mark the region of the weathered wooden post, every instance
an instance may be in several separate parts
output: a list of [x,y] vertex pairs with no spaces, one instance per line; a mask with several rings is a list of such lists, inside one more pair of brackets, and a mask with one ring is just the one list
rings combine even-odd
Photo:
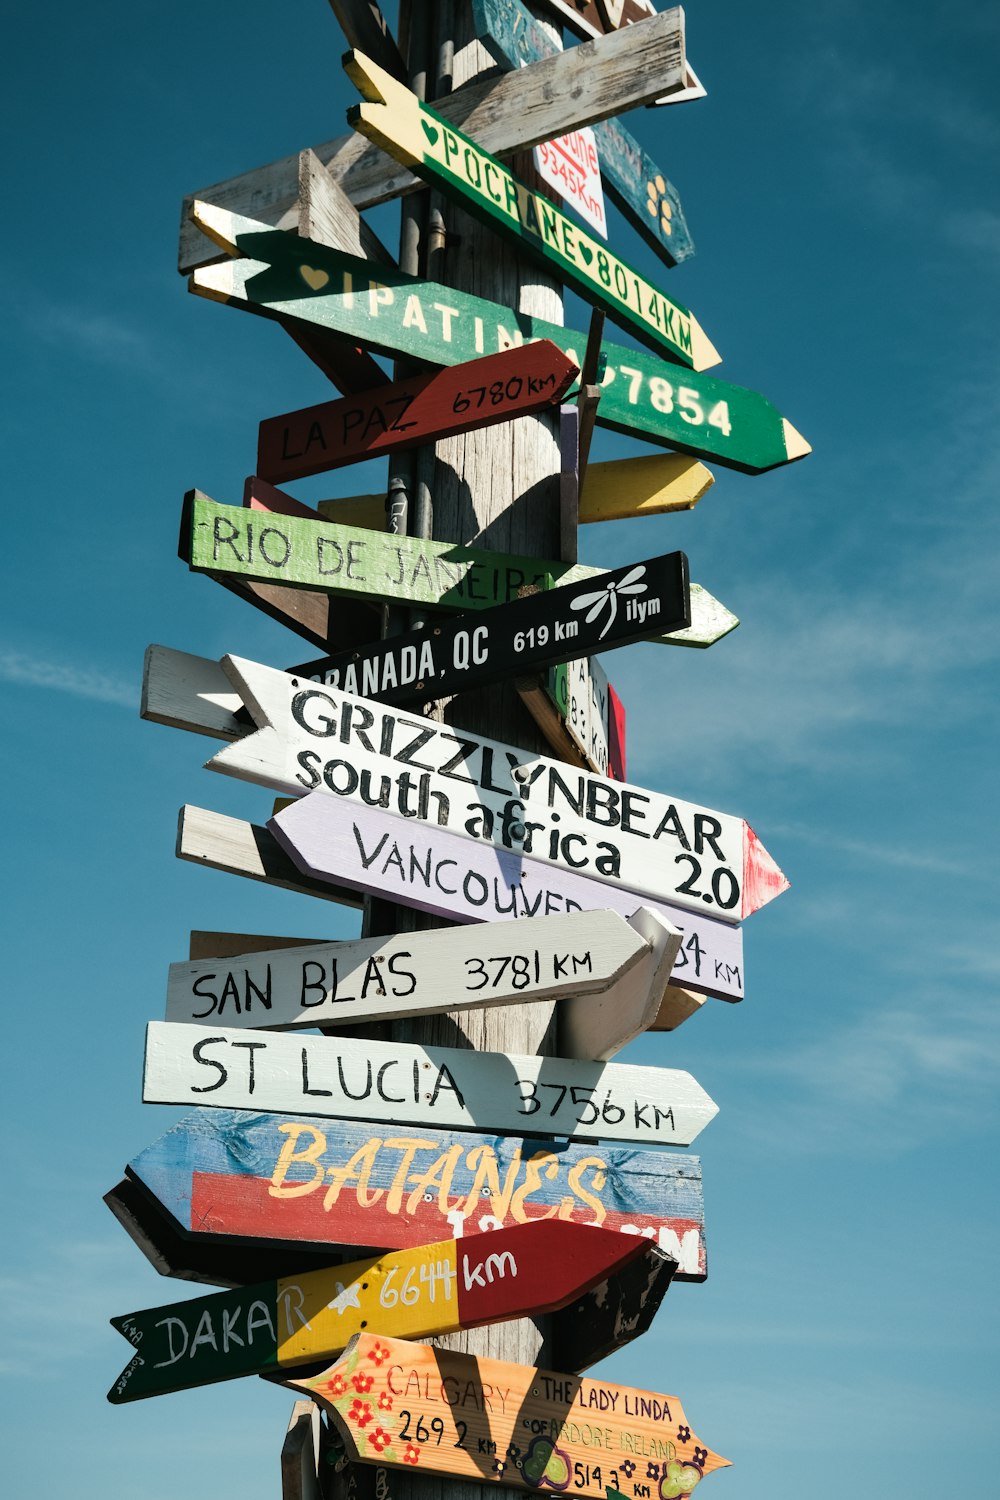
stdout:
[[[557,410],[451,438],[420,454],[414,468],[414,529],[439,541],[471,542],[520,556],[561,557],[560,418]],[[562,295],[558,284],[501,244],[491,230],[430,192],[423,219],[422,273],[457,289],[562,324]],[[557,1031],[553,1002],[542,1001],[528,1005],[460,1012],[392,1023],[392,1037],[406,1041],[471,1047],[479,1051],[521,1054],[555,1052]],[[475,34],[471,8],[448,0],[410,0],[410,40],[424,43],[428,102],[493,69],[494,61]],[[452,725],[540,751],[546,744],[511,681],[503,686],[470,692],[440,707],[440,718]],[[508,1321],[441,1338],[444,1347],[530,1366],[540,1362],[559,1367],[558,1351],[547,1345],[550,1319]],[[447,1493],[448,1500],[485,1500],[488,1488],[463,1480],[394,1472],[389,1477],[393,1500],[422,1500]],[[402,268],[407,269],[414,214],[408,203],[403,207]],[[392,929],[431,920],[396,906],[391,917]],[[526,177],[532,171],[530,158],[518,160],[514,169]]]

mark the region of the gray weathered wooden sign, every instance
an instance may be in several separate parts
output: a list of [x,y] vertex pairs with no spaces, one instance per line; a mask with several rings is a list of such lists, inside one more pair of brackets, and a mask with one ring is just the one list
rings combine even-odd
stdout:
[[272,1111],[282,1115],[307,1111],[321,1117],[516,1132],[529,1125],[537,1133],[574,1139],[593,1137],[646,1144],[689,1145],[717,1113],[717,1106],[689,1073],[677,1070],[534,1056],[530,1057],[339,1037],[321,1037],[151,1021],[147,1027],[143,1098],[147,1102]]

